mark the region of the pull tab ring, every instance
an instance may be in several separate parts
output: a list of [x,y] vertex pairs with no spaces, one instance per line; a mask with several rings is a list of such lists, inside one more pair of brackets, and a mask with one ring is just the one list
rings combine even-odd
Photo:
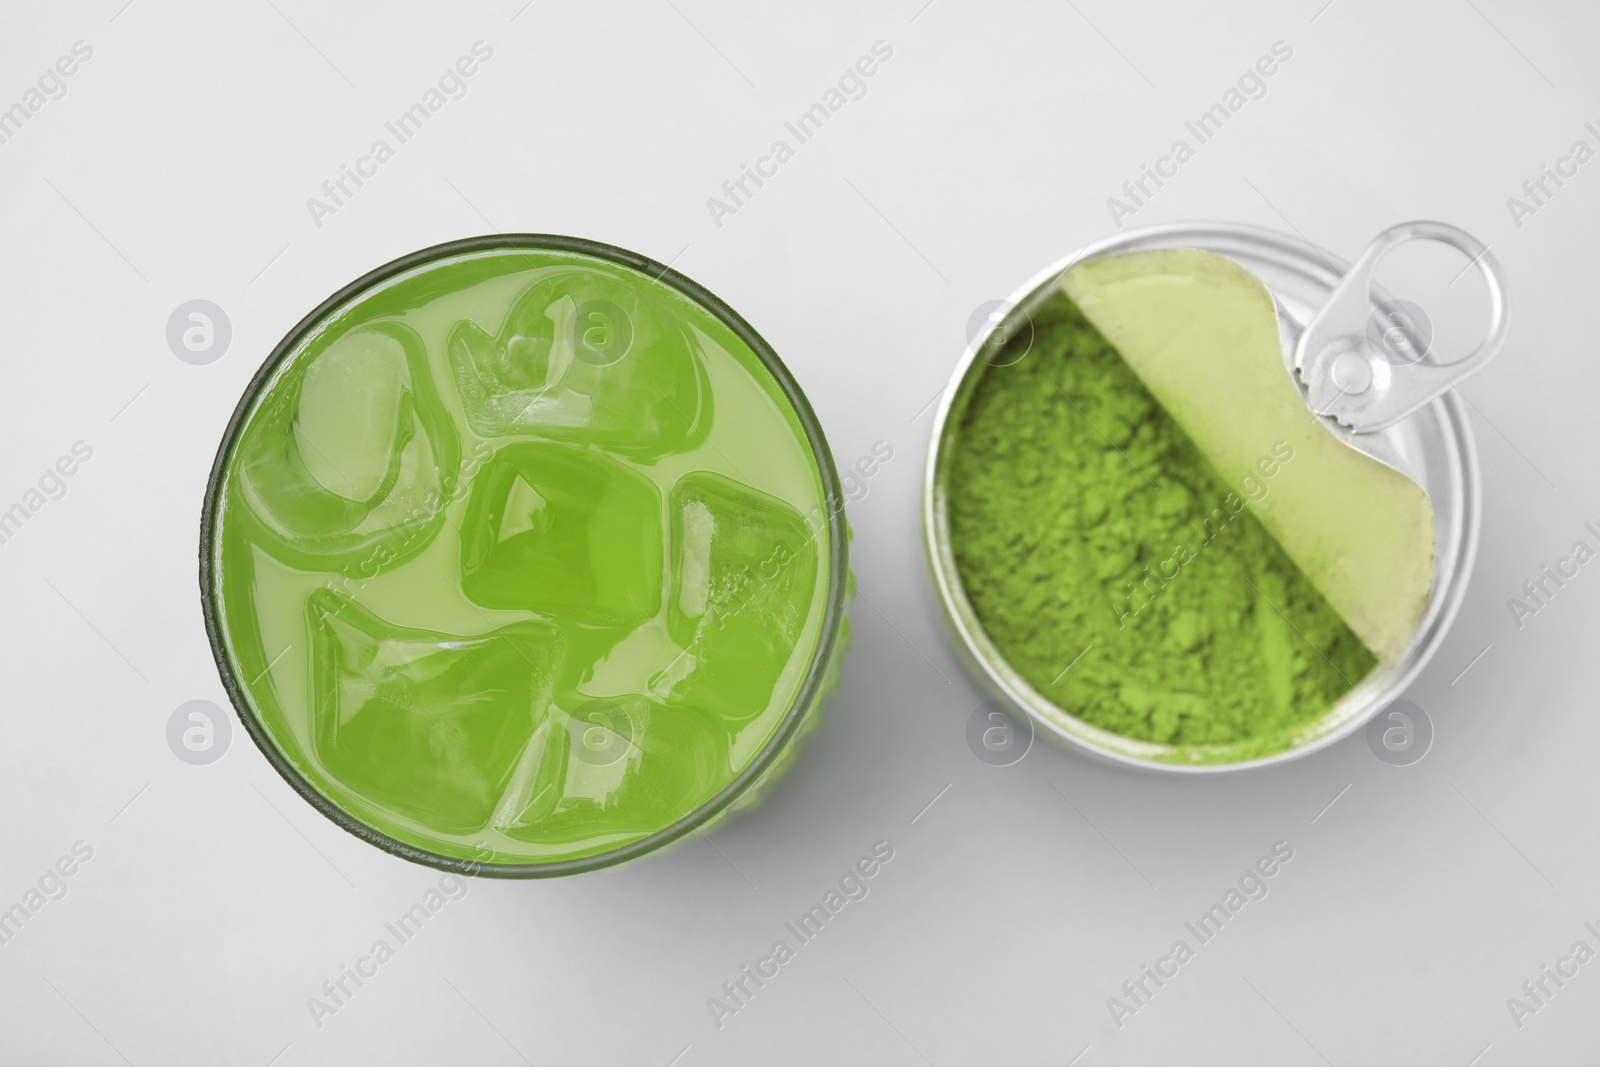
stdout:
[[[1507,331],[1505,280],[1497,261],[1482,242],[1458,227],[1435,221],[1411,221],[1384,230],[1369,245],[1323,307],[1304,330],[1295,349],[1294,364],[1312,410],[1356,433],[1372,433],[1391,427],[1486,365],[1502,349]],[[1377,266],[1391,250],[1412,240],[1432,240],[1451,246],[1469,257],[1486,281],[1490,300],[1488,337],[1466,358],[1446,365],[1423,361],[1430,339],[1403,301],[1374,310],[1370,291]]]

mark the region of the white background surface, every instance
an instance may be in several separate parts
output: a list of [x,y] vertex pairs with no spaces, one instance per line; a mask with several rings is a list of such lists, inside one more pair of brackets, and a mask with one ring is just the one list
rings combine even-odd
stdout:
[[[0,107],[82,39],[94,55],[0,152],[0,510],[81,439],[94,455],[0,552],[0,648],[4,648],[0,909],[16,901],[78,840],[94,855],[0,952],[0,1058],[10,1064],[634,1063],[1137,1064],[1578,1064],[1600,1031],[1600,962],[1591,962],[1519,1030],[1505,1001],[1600,921],[1594,649],[1600,581],[1588,566],[1519,631],[1505,602],[1600,518],[1592,331],[1600,162],[1591,162],[1518,228],[1505,202],[1600,120],[1599,10],[1579,2],[1485,0],[1118,4],[829,3],[772,10],[708,0],[377,5],[110,1],[10,8],[0,46]],[[194,768],[168,751],[165,722],[184,700],[224,700],[202,629],[195,570],[199,504],[217,440],[245,384],[276,340],[330,291],[416,247],[493,229],[583,234],[669,261],[729,301],[774,344],[812,398],[842,467],[885,440],[895,453],[850,512],[861,597],[841,691],[801,759],[764,807],[705,840],[610,872],[550,883],[475,882],[319,1029],[306,1003],[439,878],[359,843],[296,798],[237,728],[224,759]],[[1514,286],[1512,345],[1468,385],[1487,499],[1481,550],[1464,610],[1439,655],[1408,694],[1435,722],[1434,750],[1410,768],[1381,764],[1360,737],[1268,772],[1180,781],[1100,767],[1043,742],[1012,768],[986,766],[967,750],[965,724],[982,697],[947,648],[918,544],[917,491],[932,400],[961,352],[969,314],[1065,253],[1115,231],[1105,203],[1279,39],[1294,57],[1132,220],[1230,219],[1298,233],[1348,259],[1392,222],[1437,216],[1489,240]],[[705,1004],[879,839],[896,857],[815,941],[719,1030]],[[1279,839],[1296,853],[1253,903],[1119,1031],[1105,1004]],[[879,39],[894,57],[752,200],[717,227],[705,203]],[[316,226],[305,203],[479,39],[494,57],[348,204]],[[232,347],[208,367],[180,363],[163,336],[172,309],[200,297],[227,309]]]

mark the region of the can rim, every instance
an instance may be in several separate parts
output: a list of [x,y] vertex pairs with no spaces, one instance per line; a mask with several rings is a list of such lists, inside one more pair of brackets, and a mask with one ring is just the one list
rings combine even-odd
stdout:
[[[347,283],[309,312],[278,342],[249,381],[225,429],[206,484],[200,524],[199,577],[202,610],[208,640],[224,689],[239,721],[268,762],[301,797],[342,829],[392,855],[451,873],[502,878],[549,878],[611,867],[658,850],[713,821],[753,787],[794,740],[807,713],[821,696],[826,671],[835,653],[846,610],[848,574],[848,537],[843,519],[843,492],[835,462],[814,409],[776,351],[743,317],[711,291],[667,265],[619,246],[580,237],[533,233],[498,233],[455,239],[405,254]],[[807,672],[781,722],[751,761],[717,794],[669,826],[621,847],[579,858],[529,863],[486,862],[443,855],[400,840],[354,817],[312,785],[278,748],[255,713],[233,669],[223,636],[218,593],[213,582],[214,544],[227,461],[262,390],[308,334],[349,301],[406,271],[438,260],[481,251],[558,251],[585,255],[641,272],[701,305],[750,348],[796,414],[820,476],[827,515],[830,572],[821,630]]]
[[[1234,761],[1184,763],[1144,758],[1100,744],[1042,713],[1035,703],[1046,703],[1064,719],[1083,721],[1045,698],[1031,699],[993,661],[1004,659],[988,640],[964,592],[948,541],[941,501],[939,467],[949,419],[988,340],[1005,322],[991,322],[968,344],[936,406],[923,475],[922,522],[925,547],[946,622],[959,638],[969,667],[975,667],[984,682],[1054,738],[1096,758],[1140,770],[1205,775],[1260,769],[1297,759],[1330,746],[1360,730],[1371,716],[1362,712],[1298,745],[1269,755]],[[1462,605],[1476,555],[1481,517],[1480,476],[1474,438],[1462,401],[1452,389],[1427,405],[1447,433],[1451,476],[1460,494],[1451,503],[1458,513],[1444,588],[1435,592],[1406,654],[1368,705],[1374,711],[1403,692],[1433,657]],[[1225,221],[1163,223],[1133,230],[1086,245],[1036,273],[1006,299],[1009,307],[1021,307],[1079,262],[1113,253],[1167,247],[1196,247],[1226,255],[1219,243],[1255,254],[1276,255],[1275,264],[1331,289],[1350,269],[1349,262],[1305,240],[1262,227]]]

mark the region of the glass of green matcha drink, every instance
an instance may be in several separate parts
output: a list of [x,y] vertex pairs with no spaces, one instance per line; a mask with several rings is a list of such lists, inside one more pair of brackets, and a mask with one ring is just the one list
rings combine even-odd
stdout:
[[[1130,232],[1073,254],[1039,273],[1006,302],[1011,310],[969,348],[937,412],[924,484],[924,528],[937,589],[959,642],[981,678],[1056,737],[1095,755],[1142,767],[1206,772],[1267,764],[1309,753],[1353,732],[1412,680],[1437,650],[1462,600],[1476,542],[1480,492],[1469,421],[1447,382],[1492,357],[1503,336],[1503,288],[1492,258],[1467,235],[1435,223],[1413,223],[1385,233],[1353,269],[1291,237],[1240,225],[1171,225]],[[1388,246],[1417,237],[1454,244],[1473,257],[1489,283],[1495,329],[1468,361],[1443,365],[1424,352],[1384,361],[1365,348],[1318,349],[1342,360],[1322,401],[1312,405],[1301,381],[1320,383],[1300,341],[1331,337],[1344,343],[1369,320],[1392,332],[1394,302],[1367,286],[1371,267]],[[1387,398],[1390,418],[1372,417]]]
[[503,235],[454,242],[406,256],[352,283],[306,317],[275,349],[248,387],[225,433],[206,493],[201,535],[201,585],[206,624],[223,682],[245,727],[271,763],[303,797],[350,832],[397,855],[445,869],[502,876],[543,877],[603,867],[655,850],[752,803],[789,762],[833,682],[847,638],[847,533],[837,472],[813,411],[776,354],[735,312],[686,277],[636,254],[590,241],[545,235]]

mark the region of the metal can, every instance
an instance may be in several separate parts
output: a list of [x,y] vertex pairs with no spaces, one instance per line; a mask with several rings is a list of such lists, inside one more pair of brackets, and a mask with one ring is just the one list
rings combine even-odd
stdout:
[[[1060,277],[1076,264],[1105,255],[1176,248],[1195,249],[1228,257],[1252,272],[1275,297],[1286,353],[1354,274],[1367,278],[1377,259],[1395,243],[1419,237],[1443,241],[1464,249],[1477,243],[1443,224],[1417,223],[1385,233],[1355,268],[1300,239],[1261,228],[1229,223],[1191,223],[1144,228],[1087,246],[1040,271],[1001,305],[1003,311],[972,339],[936,409],[922,487],[922,523],[934,584],[952,630],[970,669],[985,686],[1028,714],[1046,734],[1092,756],[1123,765],[1188,773],[1211,773],[1282,763],[1328,746],[1358,730],[1377,711],[1402,692],[1438,650],[1462,602],[1477,546],[1481,487],[1472,433],[1461,398],[1441,389],[1428,401],[1376,434],[1386,452],[1405,458],[1406,472],[1426,490],[1435,514],[1434,573],[1428,602],[1417,632],[1397,662],[1381,664],[1283,751],[1257,758],[1191,764],[1158,759],[1160,746],[1108,732],[1081,719],[1043,696],[1010,665],[986,632],[965,591],[951,546],[944,458],[950,453],[975,385],[989,365],[983,357],[1027,325],[1029,313],[1053,296]],[[1490,259],[1480,264],[1494,297],[1494,340],[1467,361],[1481,367],[1503,338],[1503,304],[1500,278]],[[1388,296],[1374,289],[1367,298],[1375,311]]]

